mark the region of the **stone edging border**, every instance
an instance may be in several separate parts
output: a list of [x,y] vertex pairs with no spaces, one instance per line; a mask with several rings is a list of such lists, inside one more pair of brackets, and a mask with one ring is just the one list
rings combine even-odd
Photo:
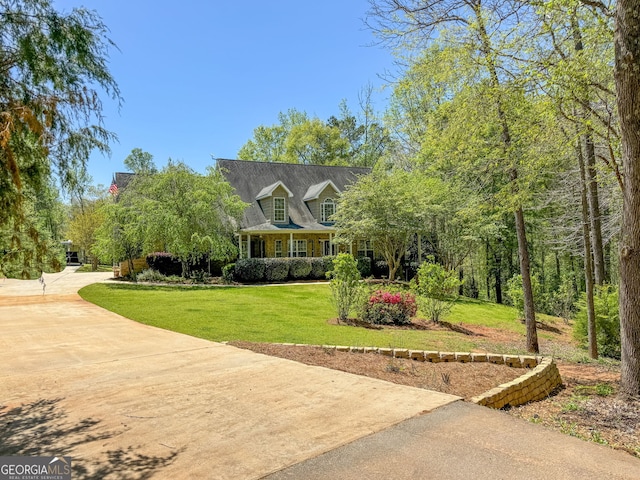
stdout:
[[513,407],[533,401],[544,399],[557,388],[562,385],[562,380],[556,364],[552,357],[507,355],[476,353],[428,351],[371,347],[336,346],[330,345],[311,345],[287,343],[278,343],[284,346],[311,346],[335,351],[358,353],[375,353],[396,358],[402,358],[436,363],[441,362],[487,362],[497,364],[504,364],[513,368],[526,368],[531,370],[510,382],[498,386],[481,395],[472,398],[471,402],[496,409],[500,409],[509,406]]

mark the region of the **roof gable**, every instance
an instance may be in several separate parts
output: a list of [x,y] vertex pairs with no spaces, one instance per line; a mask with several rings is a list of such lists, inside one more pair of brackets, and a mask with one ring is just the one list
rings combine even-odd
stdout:
[[303,199],[305,202],[318,199],[327,187],[330,187],[338,194],[342,193],[331,180],[325,180],[324,182],[310,186],[307,191]]
[[261,200],[272,196],[274,191],[279,187],[282,187],[287,193],[288,197],[293,197],[293,194],[286,186],[281,180],[277,182],[268,186],[261,190],[255,198],[255,200]]

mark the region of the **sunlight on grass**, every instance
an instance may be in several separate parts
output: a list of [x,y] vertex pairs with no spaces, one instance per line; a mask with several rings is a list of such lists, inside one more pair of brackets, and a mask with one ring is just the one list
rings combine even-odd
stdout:
[[[376,330],[333,324],[328,321],[337,316],[331,301],[329,287],[325,284],[281,286],[216,287],[167,287],[124,284],[95,284],[81,289],[80,294],[86,300],[133,320],[146,324],[214,341],[234,341],[271,342],[385,347],[448,351],[469,351],[483,346],[474,338],[447,331],[396,330],[392,329]],[[524,334],[524,326],[518,321],[512,308],[479,301],[464,299],[456,304],[447,320],[453,323],[480,324]]]
[[454,305],[450,315],[445,319],[452,323],[461,323],[476,325],[481,325],[493,328],[497,328],[525,334],[525,326],[517,319],[516,311],[513,307],[475,300],[468,298],[460,298]]

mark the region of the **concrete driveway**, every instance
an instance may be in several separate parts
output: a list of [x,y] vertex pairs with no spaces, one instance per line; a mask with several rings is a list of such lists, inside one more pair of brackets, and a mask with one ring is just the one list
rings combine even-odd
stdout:
[[0,455],[72,455],[75,478],[259,478],[336,448],[457,400],[454,396],[417,389],[266,356],[228,346],[142,325],[87,303],[74,293],[81,285],[106,279],[110,274],[79,274],[69,271],[45,277],[45,292],[38,281],[0,280]]
[[72,455],[74,478],[117,479],[167,478],[240,479],[325,479],[398,478],[466,480],[470,478],[516,479],[640,479],[640,461],[630,455],[550,431],[499,412],[460,401],[457,397],[393,384],[262,355],[138,324],[88,303],[74,293],[82,285],[106,279],[110,274],[77,274],[68,271],[45,277],[45,294],[38,281],[0,280],[0,455]]

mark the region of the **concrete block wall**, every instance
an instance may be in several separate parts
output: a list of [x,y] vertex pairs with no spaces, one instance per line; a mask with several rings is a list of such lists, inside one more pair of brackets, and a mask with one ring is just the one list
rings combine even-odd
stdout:
[[501,385],[479,396],[472,398],[472,401],[480,405],[498,409],[508,406],[516,406],[545,398],[558,387],[563,384],[557,366],[551,357],[543,357],[540,361],[537,366],[525,374],[510,382]]
[[[134,272],[138,273],[144,270],[149,268],[145,258],[138,258],[133,260]],[[129,265],[128,261],[123,261],[125,262],[120,262],[119,269],[119,276],[125,276],[129,274]]]
[[[506,355],[462,352],[444,352],[386,348],[323,345],[318,347],[329,350],[357,353],[375,353],[395,358],[403,358],[436,363],[441,362],[487,362],[497,364],[504,364],[513,368],[521,368],[529,370],[512,381],[498,386],[487,392],[471,399],[474,403],[492,408],[499,409],[509,406],[517,406],[533,401],[544,399],[563,383],[556,364],[551,357]],[[291,346],[310,346],[297,344],[281,344]]]

